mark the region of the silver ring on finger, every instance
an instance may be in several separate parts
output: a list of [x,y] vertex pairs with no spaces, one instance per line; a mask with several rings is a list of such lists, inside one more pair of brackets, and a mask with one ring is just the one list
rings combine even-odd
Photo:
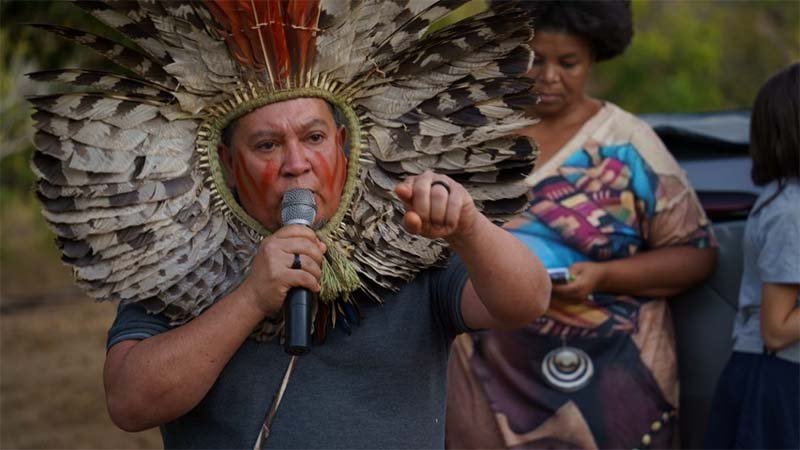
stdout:
[[294,256],[293,261],[290,267],[292,269],[298,270],[302,269],[301,260],[299,254],[295,253]]

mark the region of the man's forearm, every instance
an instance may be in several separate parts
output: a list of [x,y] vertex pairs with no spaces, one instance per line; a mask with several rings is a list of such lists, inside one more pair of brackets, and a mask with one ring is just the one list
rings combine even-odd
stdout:
[[137,431],[157,426],[175,419],[186,413],[199,403],[211,387],[227,363],[264,315],[248,301],[243,301],[241,290],[236,290],[187,324],[142,341],[124,341],[111,348],[107,358],[105,372],[106,393],[110,415],[116,424],[127,431]]
[[465,311],[465,319],[472,328],[500,327],[506,328],[526,325],[546,311],[549,302],[550,290],[550,282],[545,270],[538,258],[520,241],[507,231],[493,224],[485,217],[480,215],[472,229],[466,235],[450,240],[451,247],[460,257],[468,271],[471,283],[477,296],[493,320],[486,324],[479,315],[472,315],[469,311]]

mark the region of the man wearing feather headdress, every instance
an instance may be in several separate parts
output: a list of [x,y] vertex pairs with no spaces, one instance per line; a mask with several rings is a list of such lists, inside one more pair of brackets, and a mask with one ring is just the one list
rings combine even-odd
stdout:
[[[532,82],[523,77],[533,58],[526,44],[532,33],[527,13],[509,2],[440,28],[430,27],[464,0],[372,1],[280,1],[107,1],[76,3],[126,36],[134,48],[70,28],[42,27],[91,47],[137,76],[77,69],[40,72],[30,75],[39,81],[59,81],[98,90],[35,97],[37,150],[32,163],[46,217],[79,284],[96,298],[121,302],[117,319],[109,332],[105,379],[109,412],[116,424],[130,432],[160,425],[167,448],[239,448],[266,445],[272,447],[431,448],[443,446],[447,356],[454,335],[473,328],[524,326],[546,309],[550,283],[540,263],[521,243],[496,225],[526,205],[524,179],[535,161],[535,148],[527,138],[506,136],[530,123],[523,111]],[[292,286],[317,293],[312,352],[300,357],[286,355],[280,343],[283,326],[282,304]],[[314,230],[296,225],[279,227],[278,202],[291,188],[313,191],[321,223]],[[344,128],[336,125],[330,108],[342,113]]]
[[[124,307],[112,331],[105,376],[110,417],[122,428],[132,432],[162,425],[167,447],[191,447],[241,446],[254,438],[272,392],[276,388],[287,357],[278,343],[259,344],[246,339],[259,322],[279,312],[289,289],[300,286],[318,293],[325,246],[309,228],[293,225],[277,229],[277,203],[285,189],[297,187],[313,190],[323,219],[332,216],[343,180],[342,129],[337,130],[328,108],[321,99],[299,98],[262,107],[238,119],[232,139],[231,171],[246,211],[275,233],[262,240],[249,273],[239,287],[185,325],[171,328],[166,318],[149,316],[135,306]],[[442,426],[441,399],[425,398],[441,388],[447,345],[454,334],[472,329],[523,326],[546,309],[548,282],[537,259],[519,242],[480,213],[464,187],[443,175],[427,172],[397,185],[395,192],[407,207],[403,222],[409,232],[429,238],[444,238],[459,257],[448,268],[422,274],[387,300],[382,312],[366,304],[363,322],[351,336],[333,330],[324,345],[303,357],[272,429],[276,446],[393,446],[428,447],[442,440],[428,428]],[[300,254],[302,269],[292,269],[293,254]],[[366,431],[359,424],[366,419],[373,424]],[[131,333],[153,334],[147,340]],[[237,425],[233,436],[227,426]]]

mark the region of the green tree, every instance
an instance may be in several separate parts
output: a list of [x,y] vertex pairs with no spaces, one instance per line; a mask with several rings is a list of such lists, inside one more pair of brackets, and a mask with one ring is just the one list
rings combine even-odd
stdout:
[[634,41],[623,56],[596,66],[591,91],[599,97],[608,99],[633,112],[688,112],[750,107],[757,90],[770,74],[800,58],[800,1],[671,1],[633,0],[635,32]]
[[28,190],[33,186],[33,177],[28,168],[28,163],[32,150],[33,124],[31,118],[32,110],[25,97],[30,95],[45,94],[54,90],[55,86],[45,86],[31,81],[24,75],[33,71],[66,67],[100,66],[100,58],[90,51],[44,31],[26,25],[33,23],[55,23],[95,32],[105,27],[68,1],[38,1],[0,0],[0,186],[4,188]]
[[[595,67],[591,92],[634,112],[671,111],[700,111],[749,107],[757,90],[770,74],[800,58],[800,2],[794,0],[698,1],[692,0],[633,0],[636,36],[631,46],[623,56]],[[106,62],[88,50],[43,31],[21,25],[27,23],[54,23],[107,34],[105,27],[80,9],[65,1],[0,0],[0,186],[27,190],[33,183],[27,163],[30,157],[32,128],[30,107],[24,99],[26,95],[43,94],[54,87],[34,84],[23,75],[31,71],[64,67],[93,67],[102,69]],[[488,5],[487,0],[473,0],[436,26],[441,27]]]

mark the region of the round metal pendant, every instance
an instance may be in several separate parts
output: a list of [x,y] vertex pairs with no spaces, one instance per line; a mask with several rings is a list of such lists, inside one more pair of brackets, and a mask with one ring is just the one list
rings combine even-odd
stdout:
[[553,387],[566,392],[571,392],[576,391],[584,387],[589,381],[593,375],[594,371],[593,364],[590,357],[582,350],[577,348],[564,346],[554,349],[547,354],[543,360],[541,366],[542,373],[549,384]]

